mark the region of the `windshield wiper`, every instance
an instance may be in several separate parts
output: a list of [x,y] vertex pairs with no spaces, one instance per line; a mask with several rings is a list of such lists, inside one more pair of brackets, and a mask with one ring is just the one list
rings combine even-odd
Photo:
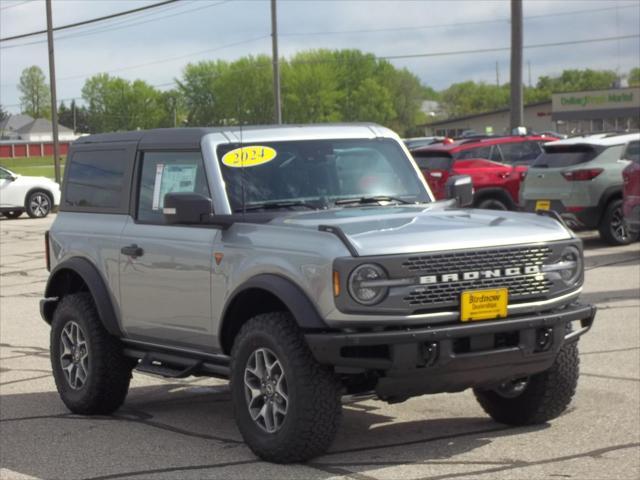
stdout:
[[[275,201],[271,202],[266,202],[244,206],[245,211],[265,210],[294,207],[303,207],[309,209],[318,209],[319,207],[313,204],[307,202],[299,201]],[[241,212],[244,210],[240,208],[236,211]]]
[[415,201],[409,201],[398,197],[382,195],[377,195],[379,196],[361,197],[339,199],[334,202],[334,205],[364,204],[376,203],[385,202],[396,202],[402,204],[415,204]]

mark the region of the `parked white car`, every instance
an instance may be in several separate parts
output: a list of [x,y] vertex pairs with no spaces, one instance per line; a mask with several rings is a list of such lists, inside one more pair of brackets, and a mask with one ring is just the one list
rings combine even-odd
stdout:
[[12,172],[4,167],[0,167],[0,213],[9,218],[16,218],[25,212],[32,218],[44,218],[50,213],[54,206],[59,205],[60,199],[60,188],[59,184],[45,177],[23,176]]

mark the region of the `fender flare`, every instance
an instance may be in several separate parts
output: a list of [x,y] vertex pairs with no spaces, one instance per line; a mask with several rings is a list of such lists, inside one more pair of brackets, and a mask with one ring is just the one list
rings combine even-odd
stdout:
[[623,184],[613,185],[605,189],[600,198],[598,205],[598,224],[599,224],[606,209],[611,200],[618,197],[622,200],[623,194]]
[[259,289],[267,292],[276,297],[290,311],[299,327],[303,330],[329,330],[330,328],[324,321],[313,303],[300,287],[285,277],[273,274],[261,274],[251,278],[235,289],[228,299],[222,311],[221,320],[218,331],[219,336],[221,340],[230,322],[234,322],[233,318],[227,318],[228,311],[235,306],[235,302],[243,292],[252,289]]
[[85,258],[79,257],[73,257],[57,265],[52,271],[49,277],[45,291],[45,297],[44,301],[51,305],[45,305],[41,308],[44,320],[50,324],[53,317],[53,312],[56,304],[65,292],[60,290],[60,286],[55,283],[65,271],[70,271],[78,275],[86,285],[93,298],[97,311],[105,329],[112,335],[119,337],[124,337],[114,306],[112,297],[104,279],[95,265]]

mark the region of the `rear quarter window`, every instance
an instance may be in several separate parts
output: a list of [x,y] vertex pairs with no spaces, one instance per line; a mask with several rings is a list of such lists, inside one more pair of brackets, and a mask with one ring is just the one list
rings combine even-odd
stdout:
[[124,150],[97,150],[95,151],[78,151],[73,154],[67,168],[64,189],[65,196],[64,205],[75,209],[100,210],[114,210],[121,209],[127,203],[125,181],[125,172],[127,168],[127,161]]

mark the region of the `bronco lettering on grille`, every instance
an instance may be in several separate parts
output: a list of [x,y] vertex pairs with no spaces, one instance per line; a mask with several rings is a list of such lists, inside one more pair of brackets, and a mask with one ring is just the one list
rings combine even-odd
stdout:
[[445,283],[472,280],[496,278],[540,274],[540,267],[536,265],[519,267],[513,267],[498,269],[441,274],[437,275],[428,275],[419,277],[420,284],[432,284]]

